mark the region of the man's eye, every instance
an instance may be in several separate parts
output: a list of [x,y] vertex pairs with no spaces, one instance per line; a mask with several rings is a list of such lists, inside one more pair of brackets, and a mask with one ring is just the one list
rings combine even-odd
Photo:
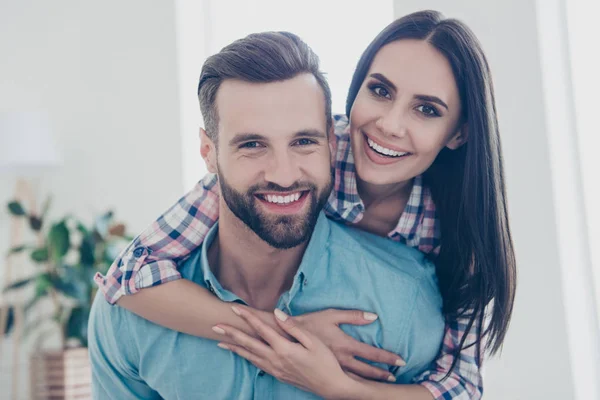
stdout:
[[302,146],[306,146],[314,144],[316,144],[316,142],[315,141],[310,139],[302,138],[303,139],[298,139],[295,143],[295,145]]
[[248,142],[241,145],[240,144],[240,148],[245,149],[253,149],[262,147],[260,143],[258,142]]

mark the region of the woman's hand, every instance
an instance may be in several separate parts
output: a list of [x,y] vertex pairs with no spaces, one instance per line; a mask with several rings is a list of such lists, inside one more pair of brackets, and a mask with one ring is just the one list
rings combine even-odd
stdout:
[[282,329],[299,342],[295,343],[285,338],[260,320],[252,311],[233,306],[234,312],[244,319],[260,336],[264,341],[254,338],[239,330],[230,326],[220,324],[214,327],[215,332],[225,335],[236,344],[222,343],[217,344],[223,349],[230,350],[249,361],[257,367],[279,380],[328,399],[344,398],[348,387],[354,382],[342,369],[335,356],[324,343],[311,333],[298,326],[285,314],[279,310],[275,310],[275,316]]
[[294,323],[315,335],[333,352],[343,369],[364,378],[385,381],[394,381],[394,378],[387,369],[382,369],[358,360],[356,357],[371,361],[394,366],[403,366],[407,364],[398,355],[363,343],[348,335],[338,327],[342,324],[365,325],[374,322],[377,318],[376,314],[355,310],[345,310],[330,309],[322,311],[310,313],[290,318]]
[[[298,324],[296,319],[288,316],[279,310],[275,310],[276,320],[282,330],[299,342],[291,342],[264,323],[250,310],[233,307],[234,311],[244,319],[260,336],[265,342],[256,339],[233,327],[220,324],[214,328],[215,332],[225,335],[231,344],[219,343],[220,347],[230,350],[245,358],[259,368],[284,382],[314,393],[325,398],[346,398],[349,390],[357,380],[350,377],[351,371],[347,374],[342,368],[335,355],[326,344],[318,337]],[[319,316],[311,315],[309,319],[314,323],[324,318],[328,320],[337,313],[333,309],[331,313]],[[395,379],[385,370],[385,379],[391,381]],[[350,338],[335,326],[345,341]],[[370,350],[379,350],[357,342]],[[341,352],[351,354],[345,347]],[[372,318],[361,324],[373,322]],[[397,356],[392,355],[393,359],[398,360]],[[372,367],[379,373],[381,370]],[[344,321],[351,316],[346,315]],[[389,359],[389,354],[384,354]],[[302,322],[306,323],[307,318]]]

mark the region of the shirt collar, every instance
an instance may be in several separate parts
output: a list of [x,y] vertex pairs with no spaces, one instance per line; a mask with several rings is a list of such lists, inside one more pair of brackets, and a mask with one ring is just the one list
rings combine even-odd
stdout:
[[[293,298],[300,288],[307,283],[307,278],[309,278],[318,267],[323,257],[329,253],[325,252],[329,242],[330,228],[330,223],[321,211],[318,216],[316,224],[304,254],[298,270],[295,275],[292,286],[289,291],[289,299]],[[208,232],[201,250],[201,265],[203,273],[204,281],[208,289],[223,301],[231,302],[235,301],[245,303],[241,298],[223,287],[213,274],[208,261],[208,250],[213,241],[217,238],[218,228],[218,221]]]
[[201,251],[201,261],[204,280],[206,286],[209,290],[223,301],[229,302],[233,302],[235,301],[245,303],[241,298],[228,290],[224,289],[218,280],[217,280],[212,271],[208,259],[208,250],[213,242],[218,236],[218,220],[207,234]]

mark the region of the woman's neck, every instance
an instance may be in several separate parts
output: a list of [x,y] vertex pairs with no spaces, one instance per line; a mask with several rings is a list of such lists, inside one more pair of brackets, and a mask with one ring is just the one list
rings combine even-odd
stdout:
[[373,184],[363,181],[357,175],[357,185],[358,193],[366,209],[369,209],[370,207],[391,202],[395,204],[401,203],[403,207],[398,211],[402,212],[407,202],[411,192],[413,184],[413,179],[403,182],[381,185]]
[[357,186],[359,195],[365,207],[365,211],[362,220],[356,225],[362,229],[380,236],[385,236],[396,227],[409,199],[413,184],[413,179],[406,182],[386,185],[376,185],[362,181],[357,175]]

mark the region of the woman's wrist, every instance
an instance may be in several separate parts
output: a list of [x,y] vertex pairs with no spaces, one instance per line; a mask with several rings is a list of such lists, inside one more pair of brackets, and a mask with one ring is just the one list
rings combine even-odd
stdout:
[[332,390],[331,394],[325,396],[326,399],[331,400],[356,400],[365,399],[368,397],[364,397],[364,386],[358,381],[345,374],[344,373],[344,378],[340,379],[335,385],[332,385]]

